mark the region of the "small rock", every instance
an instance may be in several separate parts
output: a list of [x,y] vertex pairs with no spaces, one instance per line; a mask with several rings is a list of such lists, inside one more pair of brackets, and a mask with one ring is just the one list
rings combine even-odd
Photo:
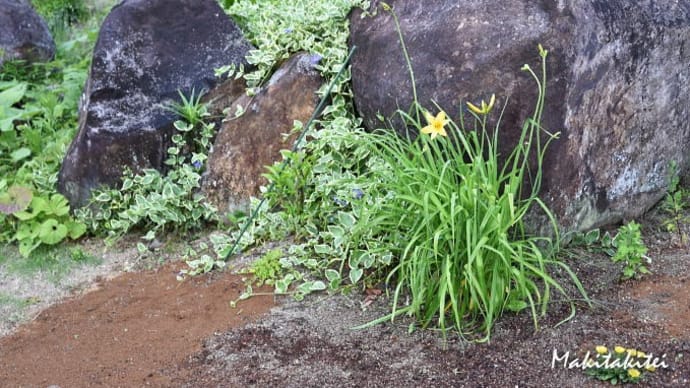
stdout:
[[[314,68],[314,57],[306,54],[299,54],[290,59],[272,76],[267,85],[253,97],[243,96],[230,107],[229,116],[218,134],[208,161],[208,169],[202,188],[205,195],[222,213],[240,209],[246,210],[250,196],[259,194],[259,187],[267,182],[261,175],[266,172],[264,167],[282,159],[279,150],[291,149],[297,133],[284,139],[283,135],[292,132],[294,120],[298,120],[305,124],[312,114],[319,100],[316,93],[323,81],[320,75]],[[241,106],[245,113],[234,119],[237,106]]]

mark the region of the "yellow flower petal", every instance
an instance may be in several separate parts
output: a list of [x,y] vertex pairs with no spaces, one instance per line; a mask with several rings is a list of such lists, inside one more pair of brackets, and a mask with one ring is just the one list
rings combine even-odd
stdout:
[[450,121],[446,119],[446,113],[442,111],[435,117],[428,112],[424,112],[425,119],[427,120],[428,125],[422,128],[421,132],[425,134],[430,134],[432,140],[438,135],[447,136],[444,126]]
[[642,351],[637,351],[637,357],[640,358],[645,358],[647,357],[646,353],[645,353]]
[[467,102],[467,104],[470,110],[471,110],[477,114],[481,114],[483,113],[481,109],[469,102]]
[[604,346],[600,345],[598,347],[597,345],[595,349],[597,353],[603,355],[608,353],[608,349]]
[[654,372],[656,371],[656,367],[654,367],[654,366],[650,364],[645,367],[646,370],[650,372]]
[[620,354],[624,353],[626,349],[624,347],[620,346],[615,346],[614,349],[615,353]]
[[628,375],[632,378],[637,378],[640,376],[641,372],[638,370],[634,368],[632,368],[627,371]]
[[495,94],[492,94],[487,110],[487,113],[489,113],[492,109],[495,103]]
[[637,350],[635,349],[628,349],[627,351],[630,356],[633,357],[637,355]]

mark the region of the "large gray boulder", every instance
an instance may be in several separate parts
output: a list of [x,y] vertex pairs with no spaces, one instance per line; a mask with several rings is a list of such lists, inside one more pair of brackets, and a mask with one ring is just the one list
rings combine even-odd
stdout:
[[51,60],[55,54],[55,44],[46,23],[34,10],[28,1],[18,0],[0,0],[0,68],[5,61],[19,59],[31,62],[38,62]]
[[[655,2],[598,0],[548,1],[519,0],[460,2],[453,0],[389,0],[399,19],[416,78],[417,89],[422,105],[432,108],[434,100],[456,120],[466,101],[476,102],[495,93],[499,107],[509,101],[500,132],[503,145],[514,146],[523,121],[533,110],[537,90],[529,74],[519,70],[525,63],[539,71],[539,59],[536,48],[539,42],[550,51],[547,70],[549,76],[544,123],[546,130],[561,133],[560,139],[553,143],[546,156],[542,194],[565,228],[571,230],[602,226],[638,216],[655,204],[665,194],[669,162],[676,160],[685,172],[690,161],[690,86],[690,2],[665,1]],[[382,126],[376,114],[391,116],[397,108],[407,109],[412,101],[411,84],[391,13],[381,11],[379,1],[374,0],[371,6],[380,8],[375,16],[361,18],[361,12],[354,12],[351,18],[351,44],[359,46],[352,61],[352,75],[356,106],[369,129]]]
[[213,69],[232,63],[245,63],[245,55],[252,47],[239,30],[214,0],[125,0],[112,10],[103,23],[94,51],[93,60],[80,111],[79,130],[66,155],[59,176],[59,191],[65,195],[73,206],[84,206],[95,187],[102,185],[112,186],[118,183],[125,168],[129,168],[136,172],[146,168],[163,170],[176,116],[165,108],[173,101],[179,101],[178,89],[188,96],[193,89],[196,93],[213,88],[217,84]]

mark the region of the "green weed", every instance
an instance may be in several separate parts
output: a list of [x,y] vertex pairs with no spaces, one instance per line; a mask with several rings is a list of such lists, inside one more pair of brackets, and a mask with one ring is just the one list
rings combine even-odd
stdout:
[[283,257],[283,253],[281,249],[273,249],[264,254],[261,258],[253,263],[249,270],[249,272],[254,274],[258,283],[261,284],[273,284],[275,280],[280,279],[283,275],[283,271],[279,260]]
[[668,217],[663,222],[663,224],[669,232],[677,234],[682,245],[688,242],[688,236],[683,230],[683,225],[690,221],[690,216],[685,214],[688,198],[690,198],[690,193],[685,189],[680,186],[680,178],[677,163],[672,162],[669,169],[668,182],[668,188],[667,193],[661,205],[663,211],[667,213]]
[[650,273],[644,264],[645,261],[652,261],[646,256],[647,248],[642,239],[640,225],[633,221],[631,221],[621,227],[618,232],[613,241],[617,253],[611,258],[615,262],[622,262],[624,266],[621,280],[625,280],[633,278],[640,278],[645,274]]
[[[493,100],[471,107],[479,124],[479,131],[465,131],[462,122],[458,125],[446,121],[444,115],[430,116],[417,104],[411,114],[401,114],[408,124],[437,138],[400,139],[389,134],[368,134],[357,128],[359,121],[351,115],[350,101],[337,94],[324,114],[322,130],[310,131],[311,141],[297,152],[284,153],[288,168],[284,171],[274,168],[266,175],[278,188],[266,194],[272,210],[261,214],[276,217],[276,224],[291,227],[303,242],[291,246],[280,264],[288,271],[276,284],[276,292],[285,293],[292,284],[297,296],[325,286],[317,279],[325,279],[330,290],[346,290],[349,285],[360,287],[387,279],[395,288],[395,309],[388,319],[405,312],[415,315],[425,327],[434,321],[444,329],[448,318],[462,332],[479,329],[488,338],[491,326],[505,309],[518,310],[530,308],[536,324],[538,312],[544,314],[552,290],[565,291],[548,275],[547,266],[561,267],[569,274],[581,293],[585,294],[578,280],[565,264],[549,258],[541,247],[549,245],[549,240],[528,236],[524,230],[523,217],[534,205],[550,216],[550,212],[537,196],[541,175],[540,165],[546,145],[540,138],[543,133],[539,125],[546,79],[525,68],[534,77],[540,92],[536,113],[524,126],[522,138],[504,166],[498,166],[497,139],[486,136],[486,117],[493,105]],[[535,171],[529,170],[527,160],[534,156],[539,164]],[[443,137],[446,125],[450,125],[454,143]],[[260,216],[252,233],[261,233],[262,223]],[[408,294],[411,300],[409,305],[397,306]],[[528,178],[532,185],[529,190],[521,185]],[[419,117],[426,117],[430,125],[425,127]],[[540,48],[540,53],[545,62],[546,51]],[[556,237],[555,221],[551,218]]]
[[88,15],[88,11],[84,0],[33,0],[32,2],[36,10],[46,21],[53,36],[59,39],[68,33],[71,26],[84,21]]

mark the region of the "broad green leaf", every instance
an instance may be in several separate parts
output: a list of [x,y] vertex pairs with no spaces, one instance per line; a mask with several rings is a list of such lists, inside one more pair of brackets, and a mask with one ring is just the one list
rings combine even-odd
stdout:
[[29,148],[23,147],[13,151],[10,155],[10,156],[13,162],[17,162],[30,156],[31,155],[31,151]]
[[19,186],[13,186],[8,189],[6,193],[0,193],[0,213],[11,214],[16,213],[26,209],[32,201],[33,194],[30,188]]
[[[137,245],[137,249],[138,253],[142,254],[148,252],[148,247],[147,249],[146,245],[141,242],[138,242]],[[201,263],[194,262],[194,266],[195,266]],[[191,262],[188,262],[189,265],[192,266]]]
[[39,234],[39,228],[40,224],[34,221],[28,222],[22,222],[19,226],[14,236],[15,239],[19,241],[28,240],[33,240],[37,238]]
[[585,243],[589,245],[596,243],[599,240],[600,236],[600,230],[598,229],[593,229],[585,234]]
[[45,212],[50,215],[62,216],[68,214],[70,209],[69,204],[67,200],[63,195],[59,194],[53,194],[48,202],[46,207]]
[[129,190],[133,185],[133,183],[132,179],[127,178],[123,180],[123,182],[121,190],[124,191]]
[[318,244],[314,246],[314,250],[316,254],[322,255],[326,255],[330,253],[331,253],[332,250],[331,247],[325,244]]
[[326,288],[326,286],[324,282],[322,281],[315,281],[311,284],[310,291],[318,291],[325,290]]
[[24,96],[26,92],[28,84],[23,82],[15,85],[1,92],[0,93],[0,105],[2,106],[9,107],[15,104],[21,100]]
[[68,230],[68,234],[70,238],[70,239],[75,240],[82,236],[86,232],[87,228],[85,224],[77,221],[70,220],[65,224]]
[[94,200],[98,202],[110,202],[112,198],[110,194],[109,193],[104,191],[104,192],[99,193],[98,195],[94,197]]
[[356,284],[361,278],[363,274],[363,270],[360,268],[354,268],[350,270],[349,274],[349,278],[352,284]]
[[351,229],[354,225],[356,221],[355,217],[350,214],[351,213],[342,212],[338,212],[338,219],[340,224],[347,229]]
[[47,207],[47,201],[41,197],[35,196],[32,199],[30,206],[26,210],[19,212],[14,213],[14,216],[23,221],[29,220],[34,218],[40,214],[40,213],[44,212]]
[[340,273],[337,271],[333,269],[329,269],[325,270],[325,276],[328,281],[332,281],[335,280],[340,279]]
[[291,282],[285,279],[282,279],[275,282],[275,293],[278,294],[283,294],[287,293],[288,288]]
[[67,227],[63,224],[59,223],[57,220],[50,218],[42,223],[39,229],[39,238],[42,242],[46,244],[53,245],[58,243],[64,239],[67,235],[68,231]]
[[26,258],[30,256],[31,252],[37,248],[40,244],[41,243],[33,240],[24,240],[19,242],[19,251],[22,256]]

